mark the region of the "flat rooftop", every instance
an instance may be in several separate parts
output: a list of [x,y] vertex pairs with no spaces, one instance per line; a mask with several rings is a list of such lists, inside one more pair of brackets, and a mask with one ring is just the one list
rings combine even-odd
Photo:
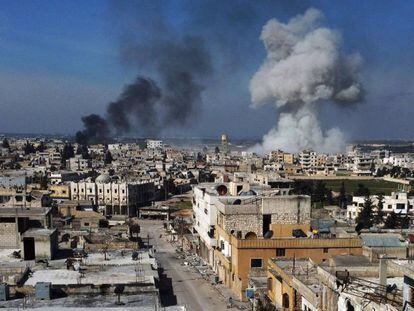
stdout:
[[120,284],[146,284],[155,285],[155,278],[158,274],[157,271],[152,269],[150,264],[138,264],[133,266],[127,266],[109,267],[103,271],[85,271],[83,275],[80,272],[71,270],[63,269],[37,270],[28,278],[24,285],[29,286],[34,286],[39,282],[49,282],[53,285],[58,285],[62,286],[69,285],[93,285],[97,286],[111,284],[109,285]]
[[18,207],[0,207],[0,217],[35,217],[44,216],[48,214],[51,210],[51,207],[34,207],[30,208]]

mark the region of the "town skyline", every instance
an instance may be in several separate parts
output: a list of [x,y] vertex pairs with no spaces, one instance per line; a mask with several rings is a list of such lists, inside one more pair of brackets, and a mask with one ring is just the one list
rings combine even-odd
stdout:
[[[158,3],[142,5],[139,9],[131,2],[120,8],[113,2],[98,2],[42,5],[22,4],[18,2],[3,9],[2,18],[0,65],[0,86],[3,96],[0,113],[8,116],[0,125],[0,132],[73,134],[82,129],[81,116],[90,113],[104,114],[106,105],[116,100],[123,89],[137,74],[155,75],[151,68],[140,70],[137,65],[125,64],[121,54],[121,39],[127,27],[137,41],[158,32],[149,26],[142,34],[134,22],[144,16],[171,30],[171,36],[198,35],[204,39],[212,61],[212,72],[203,83],[201,103],[196,114],[183,127],[171,126],[158,136],[199,137],[216,137],[224,132],[237,139],[256,139],[261,137],[275,125],[279,114],[269,105],[252,110],[249,89],[249,81],[262,63],[265,51],[259,38],[261,30],[270,19],[275,18],[284,23],[313,7],[325,14],[323,25],[341,33],[343,49],[347,53],[357,52],[362,56],[361,78],[366,94],[365,100],[350,110],[323,104],[319,113],[323,130],[338,126],[346,135],[347,141],[362,139],[412,139],[410,117],[412,112],[410,84],[411,76],[407,69],[412,61],[409,37],[413,35],[414,29],[404,14],[409,14],[412,4],[405,2],[381,2],[360,4],[352,1],[344,5],[314,1],[296,2],[287,7],[281,3],[264,1],[252,6],[242,0],[237,8],[223,4],[221,12],[215,15],[213,10],[219,3],[204,4],[202,14],[197,8],[199,4],[186,7],[185,2]],[[150,137],[139,127],[130,132],[140,137]],[[223,44],[215,34],[218,29],[222,29],[222,38],[230,44]],[[204,29],[207,17],[214,20],[209,30]],[[359,31],[354,31],[353,25],[360,25]],[[246,34],[242,37],[237,35],[241,30]],[[238,47],[236,54],[232,48],[233,44]],[[387,115],[399,115],[398,120]],[[119,16],[125,16],[121,24]],[[124,15],[128,10],[134,13]],[[377,25],[383,25],[380,32]]]

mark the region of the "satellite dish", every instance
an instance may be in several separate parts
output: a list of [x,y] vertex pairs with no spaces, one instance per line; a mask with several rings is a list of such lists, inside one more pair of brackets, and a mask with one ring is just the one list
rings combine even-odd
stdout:
[[264,236],[264,239],[269,239],[273,236],[273,232],[274,231],[270,230],[266,232]]
[[224,185],[219,185],[216,189],[220,197],[221,196],[226,195],[228,190],[227,191],[227,187]]

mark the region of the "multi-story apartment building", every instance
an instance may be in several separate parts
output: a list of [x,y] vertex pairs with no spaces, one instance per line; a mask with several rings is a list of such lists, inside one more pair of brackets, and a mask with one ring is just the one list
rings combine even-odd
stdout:
[[215,227],[217,222],[217,211],[216,204],[220,198],[231,198],[235,200],[239,198],[239,193],[241,198],[245,198],[251,196],[256,193],[250,189],[249,183],[232,183],[203,183],[193,187],[193,208],[194,216],[193,231],[199,235],[200,243],[199,255],[208,263],[212,265],[214,264],[214,248],[217,244],[214,234]]
[[161,140],[150,140],[149,138],[146,142],[147,144],[147,148],[150,149],[158,149],[163,147],[163,141]]
[[319,164],[318,163],[317,153],[311,150],[303,150],[303,151],[299,153],[299,163],[302,168],[302,169],[307,170],[312,169],[310,168],[315,167]]
[[86,170],[92,166],[91,161],[90,159],[85,159],[81,157],[83,156],[77,155],[76,156],[67,160],[66,159],[66,163],[67,169],[74,171],[81,171]]
[[99,210],[105,215],[123,215],[136,216],[138,207],[148,204],[155,199],[155,187],[153,182],[133,182],[112,181],[108,175],[101,175],[96,178],[95,182],[89,181],[71,182],[70,184],[71,200],[75,200],[82,201],[87,200],[98,206]]
[[310,219],[311,202],[309,196],[283,195],[281,196],[258,196],[239,201],[220,198],[216,204],[217,208],[217,219],[216,232],[217,246],[214,253],[215,258],[213,267],[222,282],[234,291],[239,298],[245,298],[244,294],[248,284],[249,275],[258,269],[264,271],[267,267],[268,260],[273,257],[290,258],[301,258],[308,257],[320,263],[336,254],[362,254],[361,241],[357,238],[317,238],[311,234]]

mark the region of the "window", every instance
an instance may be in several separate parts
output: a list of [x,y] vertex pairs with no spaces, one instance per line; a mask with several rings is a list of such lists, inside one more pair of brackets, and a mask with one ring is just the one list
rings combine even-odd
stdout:
[[323,251],[323,253],[328,253],[329,249],[328,248],[324,248]]
[[388,209],[392,209],[392,205],[388,205]]
[[267,280],[267,288],[270,292],[273,288],[273,280],[270,276]]
[[110,190],[108,188],[107,191],[108,195],[110,192]]
[[397,203],[396,205],[396,209],[403,210],[401,209],[405,209],[405,204],[403,203]]
[[285,249],[283,248],[277,248],[276,251],[276,255],[277,257],[281,257],[285,256]]
[[84,225],[85,226],[89,226],[90,225],[89,222],[85,222]]
[[114,189],[114,193],[117,193],[117,189]]
[[83,187],[81,190],[82,194],[84,191]]
[[122,188],[122,194],[126,193],[125,192],[124,188],[123,190]]
[[99,189],[99,193],[102,193],[102,189]]
[[92,193],[92,188],[89,188],[89,193]]
[[208,212],[207,209],[204,209],[204,212],[207,216]]
[[262,259],[251,259],[251,263],[250,267],[253,268],[262,268]]

